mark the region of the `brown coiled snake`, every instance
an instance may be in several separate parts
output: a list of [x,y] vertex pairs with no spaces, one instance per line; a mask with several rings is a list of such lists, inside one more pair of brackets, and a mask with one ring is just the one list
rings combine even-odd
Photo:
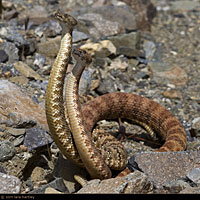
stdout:
[[[159,104],[149,99],[134,94],[120,93],[122,92],[105,94],[92,100],[86,104],[80,105],[79,101],[78,88],[79,80],[85,67],[91,63],[91,57],[83,50],[76,48],[73,51],[73,55],[76,61],[76,64],[70,73],[66,85],[66,109],[64,106],[63,94],[64,82],[68,63],[71,55],[72,43],[72,31],[77,22],[73,17],[67,14],[62,14],[58,11],[55,15],[62,26],[63,30],[63,35],[59,51],[51,72],[46,93],[46,114],[47,120],[51,134],[56,144],[63,154],[77,164],[86,168],[92,178],[97,178],[101,179],[110,178],[112,174],[110,169],[121,170],[126,167],[127,159],[126,152],[122,144],[114,137],[106,133],[93,135],[91,133],[95,124],[99,121],[105,119],[113,119],[122,118],[131,120],[137,122],[148,130],[151,130],[160,135],[165,142],[161,148],[155,151],[163,152],[164,151],[180,151],[186,149],[186,134],[180,122],[167,110]],[[66,110],[68,116],[65,116],[65,108]],[[70,119],[68,125],[66,118]]]

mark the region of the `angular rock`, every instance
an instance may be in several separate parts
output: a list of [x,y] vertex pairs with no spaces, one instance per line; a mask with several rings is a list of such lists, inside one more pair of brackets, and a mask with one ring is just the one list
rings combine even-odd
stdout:
[[135,13],[129,6],[125,5],[118,6],[110,5],[103,5],[105,6],[95,7],[84,7],[78,10],[70,12],[74,17],[78,19],[84,28],[89,31],[89,32],[93,37],[98,38],[109,36],[125,32],[125,30],[136,30],[136,24]]
[[170,193],[178,193],[183,190],[187,188],[190,188],[190,185],[186,182],[182,180],[176,180],[171,182],[170,182],[163,186],[163,188],[169,192]]
[[134,171],[136,172],[131,173],[126,176],[108,179],[100,181],[99,179],[95,179],[90,181],[81,189],[76,193],[112,193],[119,194],[123,193],[128,194],[137,194],[141,193],[145,194],[151,192],[153,189],[153,185],[145,174],[138,171]]
[[22,75],[28,78],[38,80],[43,80],[43,78],[36,72],[26,64],[20,61],[14,64],[15,69],[17,69],[20,73]]
[[2,162],[10,159],[15,155],[16,151],[14,146],[13,143],[12,143],[9,141],[5,140],[5,141],[0,142],[0,161]]
[[35,31],[35,34],[41,38],[44,35],[49,38],[51,38],[55,37],[59,34],[61,34],[62,30],[62,29],[58,21],[53,20],[49,19],[46,23],[41,24],[35,28],[34,33]]
[[7,127],[6,130],[6,132],[10,133],[11,135],[16,136],[24,135],[25,133],[25,129],[22,128],[20,129],[15,128],[11,127]]
[[20,146],[18,145],[22,144],[23,140],[24,142],[24,137],[25,136],[21,135],[19,136],[13,141],[13,145],[16,146]]
[[48,129],[45,112],[43,108],[42,108],[32,100],[29,96],[22,92],[20,88],[14,84],[6,80],[0,80],[0,124],[5,124],[8,126],[22,127],[26,127],[28,125],[32,125],[37,124],[43,127],[45,131],[46,130]]
[[85,178],[87,173],[85,169],[81,168],[73,163],[71,160],[63,158],[63,157],[60,153],[59,156],[54,168],[54,172],[53,173],[55,177],[62,177],[67,188],[69,192],[69,193],[73,193],[73,192],[77,191],[78,187],[79,189],[80,187],[74,179],[74,175],[80,175]]
[[56,178],[56,179],[49,183],[45,185],[41,186],[38,188],[34,190],[29,192],[29,194],[41,194],[45,193],[46,188],[50,187],[53,188],[58,191],[65,193],[69,193],[69,192],[64,183],[62,178]]
[[199,7],[199,1],[181,0],[183,1],[174,1],[170,2],[171,8],[171,10],[176,11],[186,11],[184,12],[188,11],[193,10],[197,7]]
[[49,187],[46,188],[44,193],[47,194],[61,194],[63,192],[58,192],[60,191],[53,189],[55,188]]
[[152,70],[153,74],[153,79],[157,82],[159,83],[160,82],[168,84],[168,83],[172,84],[176,86],[183,86],[187,83],[188,77],[185,71],[181,67],[177,66],[171,66],[165,63],[157,62],[149,62],[150,69]]
[[34,149],[38,149],[36,148],[41,147],[53,142],[53,141],[49,134],[45,133],[47,132],[45,131],[41,128],[30,128],[26,129],[26,134],[25,136],[23,145],[24,145],[29,149],[27,150],[32,151]]
[[200,168],[195,168],[193,169],[187,173],[187,178],[191,180],[191,181],[199,186],[200,186]]
[[18,48],[15,46],[16,45],[10,42],[2,42],[4,43],[0,43],[0,49],[5,51],[8,56],[8,63],[12,63],[18,61],[19,59],[19,54],[18,56],[19,52]]
[[47,57],[53,57],[53,58],[57,56],[58,51],[60,47],[60,44],[61,38],[62,37],[58,36],[55,38],[47,40],[49,41],[42,42],[38,44],[37,45],[37,52]]
[[125,5],[121,5],[117,6],[113,5],[106,5],[101,7],[93,8],[92,7],[91,12],[96,13],[98,13],[102,15],[106,20],[110,20],[113,22],[117,22],[122,26],[124,30],[128,30],[128,31],[137,29],[136,28],[135,13],[129,6]]
[[20,193],[21,187],[21,182],[17,177],[8,175],[6,174],[0,173],[0,193],[3,194],[3,193],[16,194]]
[[145,58],[149,60],[153,60],[152,59],[154,56],[156,49],[156,44],[152,41],[144,41],[143,47],[145,52]]
[[10,27],[4,27],[0,28],[0,36],[5,39],[9,41],[14,43],[18,48],[23,49],[24,49],[24,55],[28,55],[34,52],[35,50],[35,40],[31,39],[25,39],[24,35],[19,31],[17,27],[13,26],[8,26]]
[[48,13],[45,7],[44,7],[40,5],[36,5],[34,6],[30,9],[25,9],[22,13],[21,11],[18,17],[19,20],[22,24],[28,17],[29,19],[29,21],[33,22],[29,24],[39,25],[49,20],[48,17]]
[[123,34],[115,36],[109,37],[108,38],[114,45],[117,49],[117,54],[124,55],[131,57],[135,57],[138,56],[139,52],[140,36],[141,35],[137,32],[130,32],[132,33]]
[[166,97],[172,99],[182,99],[182,95],[181,92],[180,92],[176,90],[167,90],[169,91],[165,91],[162,93],[164,97]]
[[89,28],[89,33],[94,37],[99,39],[100,38],[104,36],[114,35],[119,33],[121,28],[119,24],[117,22],[113,22],[109,20],[105,20],[102,16],[102,15],[95,13],[86,13],[80,16],[79,16],[78,20],[87,21],[91,21],[94,27]]
[[13,76],[15,77],[10,77],[9,80],[10,81],[13,83],[15,83],[21,85],[27,85],[29,81],[26,77],[22,76]]
[[88,38],[88,35],[82,32],[75,30],[74,30],[72,34],[72,42],[74,43],[79,42],[85,40],[89,39]]
[[135,154],[132,158],[130,158],[129,162],[134,164],[136,162],[140,170],[141,170],[154,182],[157,187],[160,187],[168,182],[169,182],[180,179],[181,178],[185,178],[188,172],[195,168],[200,166],[199,162],[200,158],[200,154],[199,151],[195,151],[187,152],[181,151],[183,152],[159,152],[139,153]]
[[108,56],[112,54],[116,54],[116,48],[113,44],[113,43],[108,40],[103,40],[98,43],[94,43],[90,42],[85,44],[81,46],[81,49],[83,49],[87,51],[90,55],[95,55],[97,57],[101,57],[103,58]]
[[87,95],[89,92],[91,84],[92,75],[92,71],[88,69],[85,69],[82,74],[79,85],[79,95]]
[[34,183],[41,181],[43,181],[45,178],[46,173],[45,175],[45,169],[41,167],[36,166],[33,170],[31,174],[31,181]]
[[21,45],[25,43],[25,40],[22,34],[20,34],[20,33],[17,28],[18,27],[10,26],[8,27],[1,27],[0,32],[0,36],[8,40],[9,41],[13,42],[19,44],[17,45],[21,44]]

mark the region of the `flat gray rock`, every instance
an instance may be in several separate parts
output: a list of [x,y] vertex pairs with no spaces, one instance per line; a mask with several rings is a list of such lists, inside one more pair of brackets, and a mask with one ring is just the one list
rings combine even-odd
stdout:
[[159,187],[167,183],[181,178],[185,178],[188,172],[195,168],[200,166],[200,152],[198,151],[193,151],[189,152],[184,151],[180,152],[157,152],[139,153],[135,154],[131,161],[131,158],[129,162],[135,163],[133,162],[135,156],[135,161],[140,169],[155,183],[155,185]]
[[45,132],[47,131],[45,131],[41,128],[33,128],[35,127],[26,129],[26,134],[24,140],[24,145],[29,149],[27,150],[31,151],[38,148],[46,145],[53,142],[52,138]]
[[200,186],[200,168],[194,168],[194,169],[188,172],[187,175],[187,179],[188,177],[191,181]]
[[137,29],[136,22],[135,11],[128,6],[126,5],[117,6],[109,5],[103,5],[105,6],[95,7],[84,7],[78,10],[70,12],[73,16],[79,20],[82,24],[86,24],[88,28],[88,32],[94,37],[99,38],[107,36],[115,35],[119,33],[124,33],[126,29],[127,30],[135,30]]

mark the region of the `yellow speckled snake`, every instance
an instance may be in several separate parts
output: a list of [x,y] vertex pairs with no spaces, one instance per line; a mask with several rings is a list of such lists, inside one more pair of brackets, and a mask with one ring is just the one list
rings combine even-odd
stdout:
[[[79,80],[84,69],[91,61],[91,57],[83,50],[76,48],[73,51],[73,56],[77,62],[67,80],[66,87],[66,107],[64,109],[63,92],[64,82],[67,66],[71,55],[72,43],[72,31],[77,22],[72,16],[58,12],[55,15],[63,27],[63,35],[59,51],[51,72],[46,93],[46,112],[47,120],[51,134],[58,147],[65,156],[81,166],[85,166],[92,178],[98,178],[103,179],[111,177],[111,169],[121,170],[126,166],[127,160],[126,152],[122,144],[112,136],[108,134],[97,134],[93,136],[91,133],[95,124],[99,121],[105,119],[113,119],[122,118],[132,120],[143,126],[148,130],[148,128],[161,136],[165,141],[162,147],[155,151],[180,151],[185,149],[186,145],[186,134],[180,122],[167,110],[159,104],[151,100],[134,94],[122,93],[111,93],[100,96],[83,105],[79,104],[78,88]],[[68,115],[69,116],[65,116],[65,109],[66,109]],[[66,119],[68,117],[69,121],[69,126]]]

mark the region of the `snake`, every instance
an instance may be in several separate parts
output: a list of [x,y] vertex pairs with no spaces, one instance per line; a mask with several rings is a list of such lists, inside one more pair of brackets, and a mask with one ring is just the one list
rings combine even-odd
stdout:
[[[135,94],[119,92],[110,93],[97,97],[82,105],[80,104],[78,91],[79,81],[82,73],[85,67],[89,66],[92,60],[91,56],[84,50],[77,48],[72,49],[72,31],[77,22],[71,15],[62,13],[58,10],[54,15],[62,27],[62,37],[59,50],[51,71],[46,92],[45,105],[46,116],[49,129],[53,139],[63,155],[81,167],[85,167],[92,178],[105,179],[112,177],[112,170],[122,170],[126,167],[127,161],[127,154],[123,145],[113,136],[107,133],[101,133],[93,131],[95,124],[101,120],[113,120],[119,118],[131,120],[143,127],[151,134],[151,130],[155,133],[164,140],[164,144],[160,148],[156,150],[157,152],[174,151],[183,151],[186,147],[186,133],[182,125],[176,117],[160,104],[147,98]],[[65,96],[66,106],[64,106],[64,97],[63,93],[65,81],[66,72],[71,53],[76,61],[74,68],[68,75],[65,87]]]

